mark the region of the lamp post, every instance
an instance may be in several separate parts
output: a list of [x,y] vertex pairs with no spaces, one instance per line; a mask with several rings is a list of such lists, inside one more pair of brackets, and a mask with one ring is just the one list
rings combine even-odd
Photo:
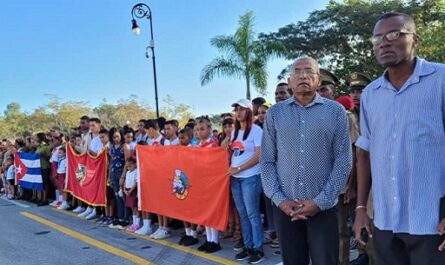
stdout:
[[141,31],[137,23],[135,18],[148,18],[150,25],[150,42],[146,49],[146,57],[149,58],[148,49],[151,49],[152,55],[153,70],[154,78],[155,99],[156,109],[156,114],[159,119],[159,111],[158,98],[157,83],[156,66],[154,46],[153,30],[152,23],[152,14],[151,10],[149,6],[143,3],[138,3],[133,7],[131,12],[132,16],[132,30],[134,34],[139,35]]

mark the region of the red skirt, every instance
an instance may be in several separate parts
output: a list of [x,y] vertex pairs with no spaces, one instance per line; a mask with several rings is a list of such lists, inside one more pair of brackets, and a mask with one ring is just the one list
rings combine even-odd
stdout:
[[[133,209],[137,207],[137,199],[136,194],[137,194],[136,190],[132,190],[134,191],[128,196],[126,196],[125,202],[125,206],[130,208]],[[128,191],[131,189],[127,189],[126,187],[126,191]]]
[[64,173],[60,174],[57,174],[57,178],[56,176],[57,182],[57,187],[59,190],[63,190],[65,187],[65,178],[66,174]]

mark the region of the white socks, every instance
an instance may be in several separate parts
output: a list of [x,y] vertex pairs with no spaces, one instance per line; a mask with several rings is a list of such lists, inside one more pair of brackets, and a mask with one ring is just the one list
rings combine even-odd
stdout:
[[151,219],[143,219],[143,226],[146,227],[151,227]]
[[191,236],[191,228],[185,228],[185,231],[187,236]]
[[211,228],[210,227],[211,231],[211,241],[218,244],[219,242],[219,231],[215,229]]
[[191,230],[190,235],[191,236],[194,238],[197,238],[197,231],[195,230]]
[[55,190],[55,197],[58,201],[62,201],[60,199],[60,195],[59,190]]
[[58,201],[63,202],[61,201],[65,201],[63,199],[63,195],[58,195]]

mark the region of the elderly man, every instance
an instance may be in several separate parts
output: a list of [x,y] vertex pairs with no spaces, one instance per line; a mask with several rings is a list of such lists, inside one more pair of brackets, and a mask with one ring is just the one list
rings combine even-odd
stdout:
[[371,39],[376,60],[387,69],[382,76],[367,86],[361,95],[360,116],[360,136],[356,143],[358,148],[357,155],[358,194],[357,201],[355,227],[356,238],[365,244],[366,240],[365,232],[372,233],[366,206],[372,178],[372,188],[375,230],[373,236],[378,265],[434,265],[445,264],[445,238],[444,234],[445,222],[444,200],[445,186],[445,65],[426,61],[415,56],[415,50],[419,41],[414,20],[406,14],[392,12],[381,16],[375,25]]
[[313,265],[338,265],[339,240],[336,211],[337,198],[345,185],[351,169],[351,145],[348,133],[348,120],[344,108],[336,102],[322,98],[316,91],[321,82],[321,78],[318,64],[314,59],[305,57],[296,60],[292,67],[292,75],[289,79],[289,85],[293,90],[294,97],[273,106],[267,111],[264,129],[260,163],[265,194],[271,199],[274,205],[275,224],[277,225],[284,265],[290,264],[307,265],[311,259]]

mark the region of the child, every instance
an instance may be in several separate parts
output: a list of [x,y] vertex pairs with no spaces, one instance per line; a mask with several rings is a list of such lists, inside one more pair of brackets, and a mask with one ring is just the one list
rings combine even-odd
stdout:
[[[197,225],[186,222],[183,222],[185,229],[185,235],[180,239],[179,243],[180,245],[189,246],[196,244],[199,242],[197,236]],[[190,142],[193,137],[193,130],[188,127],[185,127],[185,128],[179,131],[179,135],[178,137],[179,141],[182,146],[191,146]]]
[[131,208],[133,217],[133,223],[126,231],[134,232],[140,228],[140,222],[139,213],[137,205],[137,181],[138,175],[136,159],[133,157],[127,158],[126,166],[126,170],[124,192],[126,196],[125,202],[125,206]]
[[12,156],[8,156],[6,159],[5,164],[6,178],[8,186],[9,190],[8,188],[9,193],[7,197],[9,199],[15,199],[15,172],[14,161]]
[[[163,219],[159,217],[159,227],[154,234],[152,231],[151,224],[152,220],[151,219],[151,214],[147,212],[142,212],[143,226],[135,232],[136,234],[145,235],[151,234],[150,238],[151,237],[155,239],[161,239],[169,237],[170,235],[169,231],[164,227]],[[146,141],[148,145],[157,146],[164,145],[165,139],[160,133],[160,129],[158,123],[155,119],[150,119],[145,121],[144,128],[147,135],[147,141]],[[139,188],[137,192],[140,192]]]
[[59,149],[61,146],[62,141],[60,137],[52,137],[50,144],[52,151],[51,157],[49,161],[51,164],[51,180],[53,185],[56,190],[55,191],[55,200],[49,205],[53,206],[57,208],[62,204],[63,198],[62,194],[60,193],[59,192],[57,180],[57,166],[59,158],[58,159],[59,153]]
[[[211,123],[208,117],[202,117],[198,118],[196,128],[196,136],[199,141],[199,147],[203,148],[207,148],[218,147],[218,145],[212,134],[212,130]],[[198,249],[199,251],[203,251],[207,253],[213,253],[222,249],[219,243],[219,231],[213,228],[209,227],[205,227],[206,233],[206,241]]]
[[57,179],[56,177],[58,192],[61,197],[61,205],[57,208],[60,210],[66,210],[70,207],[69,206],[67,202],[67,194],[64,190],[65,186],[65,180],[67,167],[66,158],[66,151],[65,147],[62,147],[58,148],[58,153],[57,174]]

